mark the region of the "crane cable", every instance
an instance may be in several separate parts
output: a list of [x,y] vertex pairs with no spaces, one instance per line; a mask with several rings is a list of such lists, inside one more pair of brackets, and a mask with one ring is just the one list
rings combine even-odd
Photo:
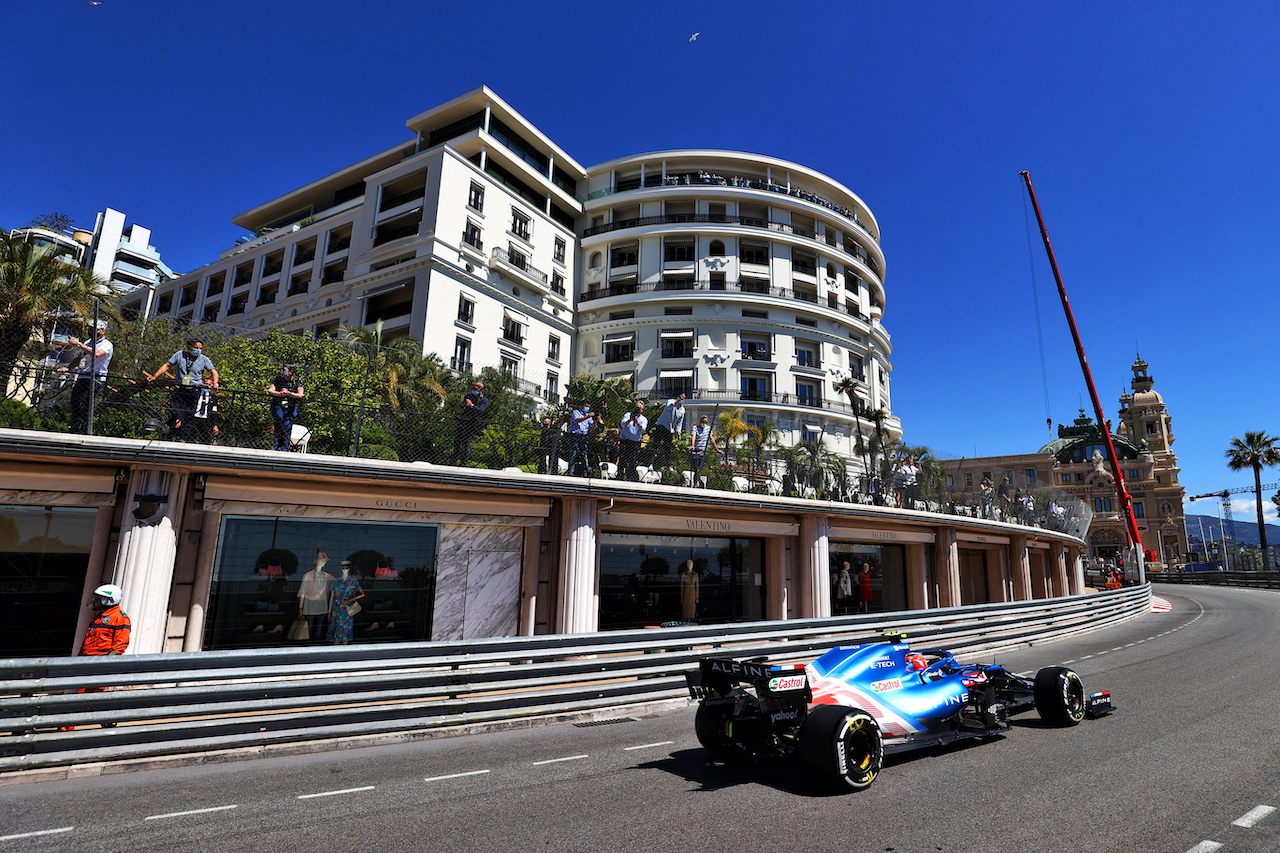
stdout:
[[1050,400],[1040,312],[1038,301],[1038,287],[1036,281],[1034,255],[1026,193],[1022,192],[1022,185],[1019,181],[1019,192],[1021,196],[1024,210],[1024,223],[1026,228],[1029,263],[1031,278],[1031,290],[1035,315],[1041,374],[1046,416],[1046,425],[1050,432],[1050,440],[1052,440],[1052,420],[1050,406]]

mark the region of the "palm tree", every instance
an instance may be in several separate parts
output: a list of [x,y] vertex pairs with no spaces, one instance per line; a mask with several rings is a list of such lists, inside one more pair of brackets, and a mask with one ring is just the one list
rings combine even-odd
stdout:
[[867,446],[863,438],[861,421],[859,415],[860,401],[855,397],[855,393],[859,386],[859,382],[851,376],[845,376],[835,383],[833,387],[836,393],[841,393],[846,395],[855,418],[855,422],[857,429],[857,436],[854,450],[862,455],[863,459],[864,470],[868,479],[872,476],[872,470],[870,462],[867,457]]
[[1264,519],[1261,485],[1261,468],[1280,465],[1280,437],[1270,436],[1264,431],[1246,431],[1243,440],[1237,437],[1232,437],[1226,453],[1229,468],[1233,471],[1252,470],[1254,475],[1257,518],[1264,570],[1270,570],[1270,564]]
[[367,354],[369,374],[386,394],[386,401],[393,409],[406,408],[420,411],[428,408],[433,395],[435,403],[445,398],[445,368],[436,355],[424,356],[419,343],[410,337],[400,337],[384,342],[380,320],[372,330],[364,327],[342,327],[337,337],[347,348]]
[[[0,389],[7,389],[21,352],[35,333],[55,317],[73,315],[81,317],[92,317],[94,298],[108,292],[105,283],[87,270],[58,258],[50,247],[43,247],[11,233],[0,238],[0,384]],[[103,304],[102,319],[115,319],[115,312]]]

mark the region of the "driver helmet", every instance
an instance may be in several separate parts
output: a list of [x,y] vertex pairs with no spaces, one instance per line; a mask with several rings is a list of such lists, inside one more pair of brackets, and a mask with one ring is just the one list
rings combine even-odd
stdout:
[[94,594],[104,606],[114,606],[119,604],[123,597],[123,591],[120,586],[113,584],[104,584],[94,590]]
[[906,655],[905,661],[909,669],[916,671],[924,670],[927,666],[927,662],[923,655],[916,653],[910,653]]

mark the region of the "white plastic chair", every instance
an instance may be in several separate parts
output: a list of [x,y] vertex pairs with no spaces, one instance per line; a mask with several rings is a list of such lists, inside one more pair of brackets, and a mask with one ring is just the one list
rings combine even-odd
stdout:
[[781,480],[772,478],[767,481],[766,486],[768,494],[774,496],[780,496],[782,493],[782,484]]
[[661,480],[661,472],[655,468],[651,468],[646,466],[637,466],[636,470],[642,483],[659,483]]
[[291,445],[297,452],[306,453],[310,439],[312,435],[311,431],[308,427],[298,424],[291,425],[290,439]]
[[557,458],[557,472],[561,475],[566,475],[569,470],[569,463],[565,460],[561,458]]
[[608,480],[616,480],[618,471],[616,464],[609,462],[603,462],[601,465],[601,478]]
[[750,480],[741,476],[733,476],[731,480],[733,491],[738,492],[749,492],[752,487]]

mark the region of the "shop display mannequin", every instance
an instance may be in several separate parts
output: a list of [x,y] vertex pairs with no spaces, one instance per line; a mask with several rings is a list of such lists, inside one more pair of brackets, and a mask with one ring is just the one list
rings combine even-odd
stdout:
[[329,610],[329,596],[330,586],[334,579],[333,575],[323,570],[328,561],[327,554],[317,548],[314,569],[303,575],[297,596],[299,600],[299,614],[307,619],[310,640],[321,640],[325,616]]
[[681,594],[682,620],[695,620],[699,596],[699,590],[700,580],[698,575],[694,570],[693,560],[688,560],[685,565],[685,569],[681,574]]
[[348,608],[365,595],[356,578],[350,575],[351,562],[345,559],[341,563],[341,577],[333,581],[330,588],[329,627],[327,638],[329,642],[343,644],[351,642],[353,631],[353,615]]

